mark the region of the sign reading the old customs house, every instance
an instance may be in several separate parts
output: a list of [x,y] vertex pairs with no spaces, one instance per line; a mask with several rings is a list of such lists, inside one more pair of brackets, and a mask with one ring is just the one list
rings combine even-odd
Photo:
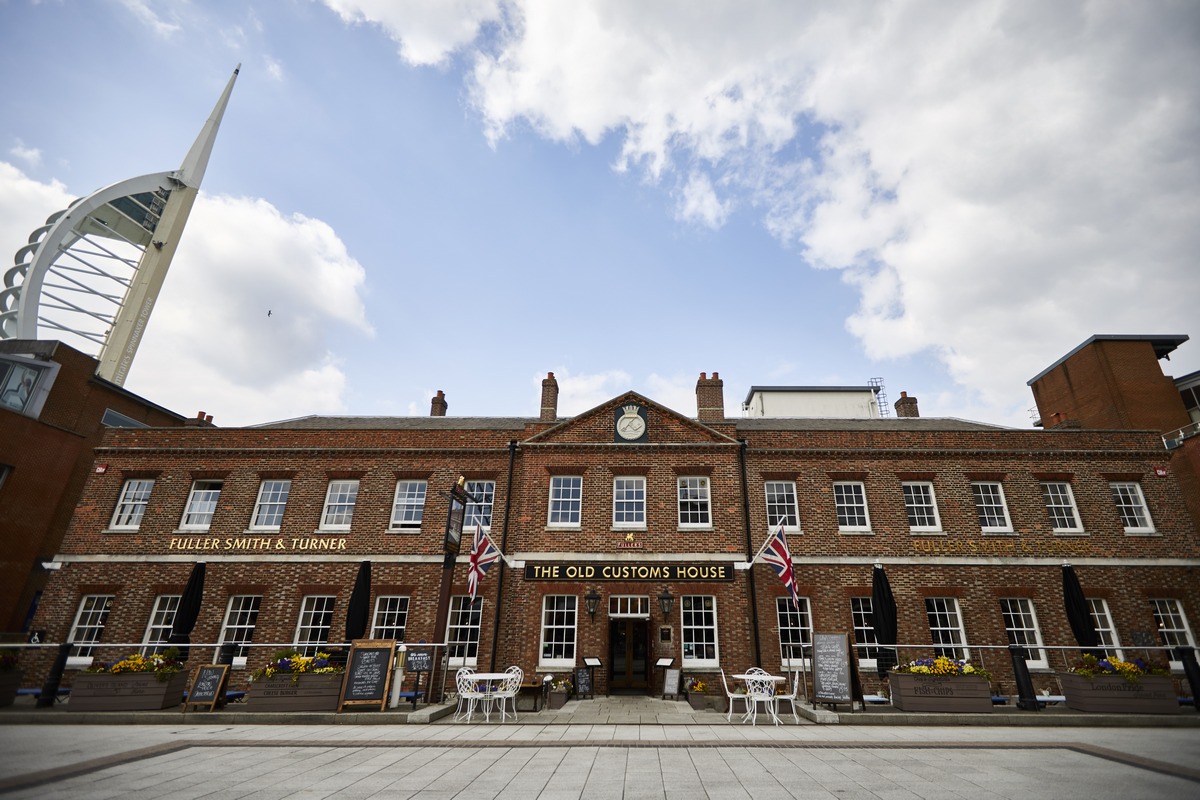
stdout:
[[532,581],[590,580],[605,581],[732,581],[734,569],[731,563],[705,564],[673,563],[571,563],[526,564],[524,568],[524,579]]

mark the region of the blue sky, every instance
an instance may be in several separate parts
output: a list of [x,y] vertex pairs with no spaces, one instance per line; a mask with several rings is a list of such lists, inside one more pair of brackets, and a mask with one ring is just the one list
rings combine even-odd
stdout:
[[[0,246],[7,264],[32,228],[72,199],[128,176],[177,168],[236,64],[242,66],[195,209],[126,387],[184,414],[204,410],[225,426],[314,414],[428,414],[430,396],[444,389],[451,415],[537,415],[540,379],[554,370],[562,388],[560,414],[576,414],[630,388],[692,416],[696,377],[716,371],[725,381],[726,412],[735,416],[750,385],[859,385],[881,376],[893,402],[902,390],[919,397],[923,416],[956,416],[1027,428],[1033,400],[1024,382],[1094,333],[1195,334],[1195,298],[1200,287],[1200,103],[1200,7],[1187,3],[1052,3],[535,2],[531,0],[212,2],[0,0]],[[1176,376],[1200,369],[1200,343],[1192,341],[1163,366]]]

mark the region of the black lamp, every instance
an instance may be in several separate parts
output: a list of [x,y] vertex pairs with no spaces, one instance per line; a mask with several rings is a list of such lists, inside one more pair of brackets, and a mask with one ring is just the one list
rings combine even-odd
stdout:
[[596,591],[594,587],[590,587],[588,592],[584,597],[586,609],[591,619],[594,619],[600,599],[600,595]]
[[664,618],[668,618],[670,617],[673,605],[675,599],[665,587],[658,597],[659,604]]

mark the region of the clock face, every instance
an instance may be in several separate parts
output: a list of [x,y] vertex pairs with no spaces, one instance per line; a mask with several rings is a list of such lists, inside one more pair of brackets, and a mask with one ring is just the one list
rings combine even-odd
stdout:
[[617,436],[625,440],[636,440],[642,438],[646,430],[646,421],[638,412],[637,408],[627,407],[624,414],[616,419],[615,429]]

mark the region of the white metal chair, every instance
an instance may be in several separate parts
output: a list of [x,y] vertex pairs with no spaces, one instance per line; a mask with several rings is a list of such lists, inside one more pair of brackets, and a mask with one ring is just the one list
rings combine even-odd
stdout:
[[786,702],[790,704],[794,719],[798,725],[799,719],[796,705],[798,696],[800,672],[796,671],[793,675],[790,693],[784,694],[776,694],[774,697],[775,704],[776,718],[778,717],[778,706],[780,702]]
[[727,721],[731,721],[731,717],[733,710],[735,699],[745,697],[745,695],[735,693],[731,691],[725,674],[722,667],[720,670],[723,687],[727,700]]
[[477,690],[474,677],[475,670],[468,667],[462,667],[457,670],[455,679],[458,696],[458,704],[453,718],[456,722],[463,718],[469,721],[474,711],[477,702],[481,699],[481,695]]
[[501,686],[492,696],[494,702],[498,703],[501,713],[501,722],[505,721],[507,713],[507,706],[511,703],[513,717],[517,720],[516,698],[523,681],[523,670],[517,666],[511,666],[505,671],[509,676]]
[[[758,705],[761,703],[768,714],[776,725],[781,724],[775,711],[775,705],[774,682],[768,678],[758,677],[747,677],[747,693],[746,697],[747,707],[747,717],[752,725],[756,725]],[[746,675],[752,675],[749,671]]]

